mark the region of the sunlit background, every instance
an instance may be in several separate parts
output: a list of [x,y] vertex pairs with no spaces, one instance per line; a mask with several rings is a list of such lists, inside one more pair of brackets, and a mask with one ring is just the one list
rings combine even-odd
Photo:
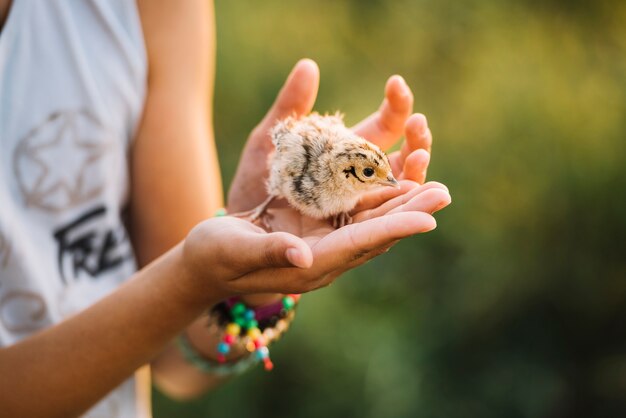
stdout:
[[315,58],[322,71],[317,111],[345,111],[349,123],[355,123],[378,108],[387,76],[401,73],[415,92],[415,110],[426,114],[435,139],[429,178],[449,185],[454,203],[438,215],[438,228],[432,233],[405,240],[389,253],[341,278],[335,285],[304,297],[291,331],[271,349],[276,368],[268,374],[259,367],[200,400],[180,405],[155,392],[155,417],[481,417],[626,417],[626,1],[523,0],[311,1],[217,1],[218,47],[215,123],[225,185],[229,185],[247,134],[265,114],[291,67],[301,57]]

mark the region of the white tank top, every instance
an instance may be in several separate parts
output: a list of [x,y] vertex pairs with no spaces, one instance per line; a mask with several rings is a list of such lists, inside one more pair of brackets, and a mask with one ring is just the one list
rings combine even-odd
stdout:
[[[0,346],[10,345],[89,306],[113,290],[135,272],[135,261],[122,216],[128,200],[128,151],[143,108],[146,87],[147,59],[136,3],[129,0],[14,0],[0,35]],[[131,378],[113,392],[85,416],[91,417],[122,418],[145,416],[145,401],[137,400],[135,379]]]

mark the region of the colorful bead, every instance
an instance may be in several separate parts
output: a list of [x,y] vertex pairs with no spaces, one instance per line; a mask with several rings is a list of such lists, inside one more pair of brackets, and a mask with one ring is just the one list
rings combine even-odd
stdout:
[[254,310],[250,309],[249,309],[245,311],[244,317],[249,321],[254,320],[256,315]]
[[[248,307],[238,299],[233,300],[234,304],[230,308],[229,316],[232,322],[227,325],[222,340],[217,346],[217,361],[221,363],[226,362],[226,356],[231,350],[233,345],[238,341],[244,344],[246,349],[258,359],[263,361],[265,370],[272,370],[274,366],[269,356],[268,341],[275,341],[289,326],[289,322],[295,314],[294,308],[302,295],[296,294],[289,294],[284,296],[278,304],[268,309],[264,309],[262,315],[266,312],[276,312],[277,308],[282,308],[279,314],[274,313],[272,317],[262,317],[265,328],[263,332],[259,329],[256,310]],[[239,341],[242,332],[248,337]]]
[[269,350],[268,348],[264,346],[265,347],[260,347],[256,352],[257,357],[261,360],[262,360],[269,357]]
[[221,208],[217,210],[216,209],[214,217],[219,217],[226,216],[227,214],[226,210],[223,208]]
[[238,303],[234,304],[231,310],[232,314],[236,316],[242,315],[246,311],[246,307],[244,303],[240,302],[236,302]]
[[292,309],[295,305],[295,301],[293,297],[289,296],[285,296],[282,301],[285,309],[288,310]]
[[254,340],[258,339],[261,334],[261,332],[259,328],[255,327],[253,328],[248,329],[247,335],[253,340]]
[[241,326],[235,323],[229,323],[226,328],[226,332],[229,336],[230,335],[236,336],[240,334],[241,330]]
[[262,337],[264,336],[260,336],[260,337],[254,340],[254,345],[256,349],[257,349],[266,345],[265,339]]
[[283,332],[288,328],[287,321],[283,320],[279,320],[281,321],[278,321],[275,327],[278,332],[281,333]]
[[246,343],[245,347],[247,351],[251,353],[255,352],[257,348],[254,343],[253,341],[249,340]]

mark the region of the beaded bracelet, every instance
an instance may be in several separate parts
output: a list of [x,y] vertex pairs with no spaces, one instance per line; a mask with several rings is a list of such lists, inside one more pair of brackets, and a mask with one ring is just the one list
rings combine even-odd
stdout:
[[[186,361],[202,372],[214,374],[221,376],[238,375],[262,361],[266,370],[272,370],[273,364],[269,358],[269,350],[267,346],[272,342],[278,341],[283,334],[288,330],[290,324],[295,317],[295,307],[299,301],[300,295],[291,294],[283,297],[279,302],[253,309],[248,307],[237,298],[232,298],[213,307],[209,313],[207,326],[213,334],[223,332],[220,342],[217,347],[218,355],[217,362],[208,359],[197,351],[191,344],[186,334],[180,334],[176,339],[176,343]],[[226,355],[236,343],[242,345],[249,354],[240,359],[230,362],[226,362]]]
[[237,375],[242,373],[254,365],[260,361],[256,356],[251,355],[234,362],[221,364],[209,360],[196,351],[196,350],[191,344],[187,336],[183,333],[176,338],[176,344],[186,361],[194,366],[202,372],[214,374],[221,376]]
[[288,328],[295,315],[294,309],[301,295],[291,294],[283,297],[279,302],[269,305],[256,308],[247,307],[239,298],[232,298],[216,306],[212,311],[221,315],[222,321],[225,325],[225,333],[217,348],[218,353],[217,362],[226,363],[226,356],[231,350],[231,346],[236,343],[243,343],[247,350],[255,355],[258,360],[263,361],[265,370],[273,370],[273,364],[269,356],[268,344],[278,339]]

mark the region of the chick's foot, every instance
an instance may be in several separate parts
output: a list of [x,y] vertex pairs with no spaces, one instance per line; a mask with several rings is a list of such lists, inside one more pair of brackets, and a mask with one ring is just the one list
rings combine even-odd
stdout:
[[343,212],[333,216],[333,227],[337,229],[347,225],[351,224],[353,221],[352,217],[346,212]]

